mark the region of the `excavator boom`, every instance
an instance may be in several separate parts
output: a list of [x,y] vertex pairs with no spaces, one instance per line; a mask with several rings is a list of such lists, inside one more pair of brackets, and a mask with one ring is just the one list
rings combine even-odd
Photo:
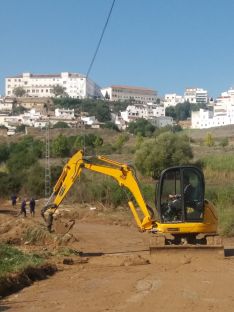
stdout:
[[[153,229],[156,223],[152,218],[152,212],[148,210],[147,206],[140,189],[133,170],[130,166],[109,159],[103,156],[97,156],[100,163],[96,164],[91,162],[83,156],[83,151],[80,150],[72,156],[64,167],[62,172],[53,190],[53,192],[46,206],[42,211],[42,217],[46,211],[50,213],[51,217],[66,196],[72,186],[79,177],[83,169],[103,174],[111,177],[115,179],[121,187],[127,188],[131,193],[141,211],[142,216],[141,218],[132,200],[127,201],[137,225],[141,231],[149,230]],[[51,229],[51,225],[49,223],[49,229]]]

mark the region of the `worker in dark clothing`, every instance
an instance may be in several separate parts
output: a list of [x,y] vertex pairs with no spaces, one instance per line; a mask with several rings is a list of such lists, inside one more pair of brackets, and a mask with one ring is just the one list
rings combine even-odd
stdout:
[[36,205],[34,197],[33,199],[32,197],[29,204],[30,208],[30,212],[31,216],[33,216],[34,218],[35,212],[35,205]]
[[25,218],[26,216],[26,200],[24,199],[21,204],[21,208],[20,215],[23,214]]
[[11,198],[12,203],[12,207],[15,208],[17,199],[17,196],[16,195],[12,195]]

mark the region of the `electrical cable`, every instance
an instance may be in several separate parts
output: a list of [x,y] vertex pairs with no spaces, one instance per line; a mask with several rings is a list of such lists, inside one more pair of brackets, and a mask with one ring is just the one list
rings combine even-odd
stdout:
[[[91,71],[97,55],[99,49],[104,35],[108,25],[116,0],[113,0],[105,23],[101,33],[101,35],[98,42],[97,46],[94,52],[94,54],[92,58],[89,66],[85,77],[86,83],[87,85],[87,80]],[[84,126],[83,137],[83,149],[85,155],[86,146],[85,129],[85,125],[83,125]],[[83,102],[82,100],[81,111],[81,117],[83,114],[84,109],[83,105]],[[81,127],[81,131],[82,133],[82,129]],[[82,128],[82,124],[81,126]]]
[[113,0],[107,19],[104,26],[99,40],[96,48],[92,59],[90,64],[86,75],[86,79],[88,78],[90,73],[96,57],[99,49],[105,32],[107,27],[113,10],[115,3],[116,0]]

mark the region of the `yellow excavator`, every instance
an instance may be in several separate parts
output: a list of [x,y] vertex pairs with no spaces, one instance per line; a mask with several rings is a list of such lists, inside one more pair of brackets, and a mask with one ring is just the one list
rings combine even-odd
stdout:
[[[155,204],[156,211],[149,207],[144,199],[137,180],[134,169],[129,165],[118,162],[102,156],[97,156],[96,160],[86,157],[81,149],[73,155],[64,167],[60,177],[54,187],[53,192],[45,207],[42,209],[41,214],[47,223],[48,230],[51,231],[52,227],[54,214],[72,186],[80,175],[83,169],[110,176],[116,180],[120,186],[129,190],[133,198],[127,202],[140,231],[148,231],[152,233],[151,244],[151,248],[170,247],[168,248],[189,247],[204,248],[217,247],[222,248],[222,243],[220,238],[217,233],[218,219],[213,204],[204,198],[205,188],[204,176],[201,170],[195,166],[179,166],[168,168],[162,172],[157,183]],[[67,233],[74,224],[74,220],[64,225]]]

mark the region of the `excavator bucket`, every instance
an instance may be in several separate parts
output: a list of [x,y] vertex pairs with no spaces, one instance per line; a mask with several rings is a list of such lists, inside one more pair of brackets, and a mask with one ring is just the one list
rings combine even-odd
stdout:
[[68,220],[63,220],[60,218],[55,220],[54,219],[53,226],[53,230],[54,230],[56,234],[60,234],[64,235],[70,231],[73,227],[75,224],[75,220],[71,220],[67,221]]

